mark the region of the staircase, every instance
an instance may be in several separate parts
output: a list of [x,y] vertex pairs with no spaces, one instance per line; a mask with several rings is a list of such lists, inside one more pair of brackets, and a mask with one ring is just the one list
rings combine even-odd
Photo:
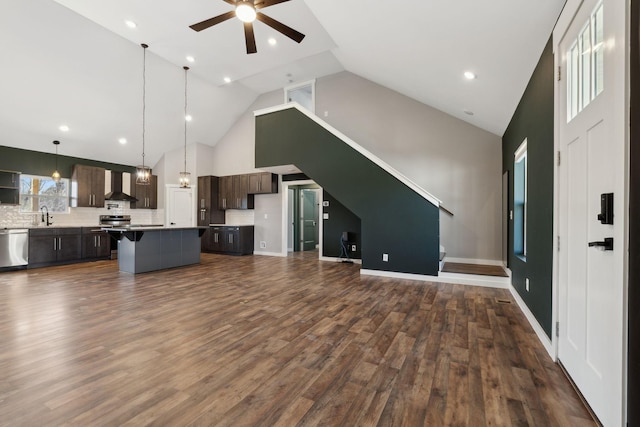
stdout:
[[294,165],[330,193],[361,219],[361,239],[362,269],[434,276],[438,276],[439,247],[439,200],[423,190],[394,169],[313,114],[299,105],[294,103],[256,112],[255,167],[260,168]]

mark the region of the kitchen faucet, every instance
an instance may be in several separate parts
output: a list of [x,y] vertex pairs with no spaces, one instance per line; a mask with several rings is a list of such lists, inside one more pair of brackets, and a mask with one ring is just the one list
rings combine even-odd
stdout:
[[53,222],[50,222],[50,218],[52,219],[53,218],[52,216],[50,217],[48,210],[47,206],[43,206],[39,209],[42,211],[42,217],[41,222],[45,222],[45,210],[46,212],[46,226],[49,226],[53,224]]

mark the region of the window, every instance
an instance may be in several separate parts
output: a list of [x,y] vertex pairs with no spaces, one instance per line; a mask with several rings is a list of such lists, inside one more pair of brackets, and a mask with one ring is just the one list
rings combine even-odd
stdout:
[[67,213],[69,210],[69,179],[62,179],[56,183],[51,177],[35,176],[22,174],[20,180],[20,212],[29,213],[39,212],[42,206],[46,206],[49,212]]
[[526,225],[527,215],[527,141],[526,138],[514,154],[514,211],[513,215],[514,235],[514,253],[522,258],[526,258],[527,229]]
[[572,119],[603,91],[604,87],[604,42],[603,19],[603,5],[601,1],[591,15],[588,21],[567,53],[567,74],[568,78],[567,87],[567,123]]
[[285,103],[292,102],[296,102],[305,108],[312,112],[315,112],[315,80],[286,87],[284,88],[285,95]]

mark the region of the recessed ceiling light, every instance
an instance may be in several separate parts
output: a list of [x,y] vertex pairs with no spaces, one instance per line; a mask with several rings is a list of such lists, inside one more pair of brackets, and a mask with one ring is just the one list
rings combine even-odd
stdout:
[[119,137],[118,142],[123,145],[127,143],[127,139],[125,138],[120,138]]
[[187,57],[186,55],[186,60],[191,63],[195,62],[195,58],[192,56],[188,55]]
[[137,25],[134,21],[128,20],[126,20],[125,23],[129,28],[134,29],[138,26]]
[[469,80],[472,80],[477,78],[477,75],[474,73],[470,71],[466,71],[464,74],[464,77]]
[[187,122],[191,122],[193,118],[192,117],[192,116],[187,114],[185,117],[185,119]]
[[231,78],[227,77],[224,77],[224,81],[225,83],[229,83],[231,82]]
[[268,43],[272,46],[275,46],[277,44],[277,40],[274,38],[272,37],[268,39]]
[[464,109],[463,112],[468,115],[473,116],[474,114],[474,112],[467,109]]
[[71,129],[66,125],[60,125],[59,128],[59,130],[65,132],[67,132]]

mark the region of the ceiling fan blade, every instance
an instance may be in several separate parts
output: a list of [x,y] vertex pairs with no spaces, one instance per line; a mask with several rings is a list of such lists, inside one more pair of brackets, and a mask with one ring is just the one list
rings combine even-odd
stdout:
[[257,19],[269,26],[278,31],[284,35],[299,43],[305,38],[305,35],[286,25],[268,16],[261,13],[257,13],[256,19]]
[[256,43],[253,28],[253,23],[244,23],[244,27],[246,44],[247,54],[252,54],[257,52]]
[[236,1],[234,0],[222,0],[229,4],[230,4],[234,6],[236,5]]
[[198,32],[225,21],[232,18],[236,16],[234,10],[206,20],[192,25],[191,24],[190,28]]
[[259,9],[271,6],[277,4],[290,1],[291,0],[257,0],[255,3],[255,9]]

